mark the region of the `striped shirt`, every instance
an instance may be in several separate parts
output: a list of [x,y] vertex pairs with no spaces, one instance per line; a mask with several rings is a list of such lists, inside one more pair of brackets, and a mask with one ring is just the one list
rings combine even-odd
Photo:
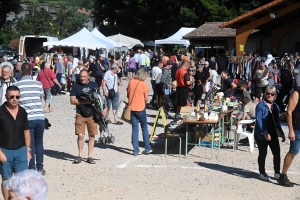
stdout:
[[24,76],[19,82],[15,83],[15,87],[16,85],[20,90],[20,99],[19,104],[25,109],[28,114],[28,120],[44,120],[45,118],[41,101],[41,99],[44,95],[42,85],[40,82],[33,80],[31,76]]

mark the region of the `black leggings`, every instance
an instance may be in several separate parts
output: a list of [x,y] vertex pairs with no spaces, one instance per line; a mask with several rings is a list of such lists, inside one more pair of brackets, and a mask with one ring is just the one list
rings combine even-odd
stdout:
[[274,135],[271,135],[271,141],[266,141],[261,140],[255,136],[255,140],[258,146],[259,153],[258,158],[258,162],[260,175],[261,174],[267,173],[265,171],[265,162],[267,154],[268,148],[269,145],[273,156],[273,158],[274,172],[280,174],[280,147],[278,137]]

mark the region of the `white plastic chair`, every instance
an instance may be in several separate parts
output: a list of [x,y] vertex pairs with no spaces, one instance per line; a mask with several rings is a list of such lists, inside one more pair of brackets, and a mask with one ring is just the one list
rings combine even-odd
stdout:
[[240,134],[242,134],[248,137],[250,149],[251,154],[254,150],[254,136],[255,124],[252,132],[248,131],[244,131],[243,129],[243,125],[246,125],[255,123],[255,119],[250,119],[252,120],[241,120],[238,125],[237,130],[234,135],[234,150],[233,148],[234,152],[237,148],[238,143],[237,139],[237,135]]

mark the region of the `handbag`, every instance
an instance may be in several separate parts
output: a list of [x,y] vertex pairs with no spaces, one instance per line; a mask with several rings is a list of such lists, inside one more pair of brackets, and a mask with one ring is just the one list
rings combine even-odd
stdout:
[[270,108],[268,106],[268,108],[271,113],[274,124],[276,128],[276,133],[278,137],[281,137],[281,133],[276,126],[276,123],[272,112]]
[[85,118],[89,118],[89,117],[93,116],[93,112],[92,108],[81,107],[79,106],[78,108],[80,112],[80,115]]
[[130,123],[131,123],[131,104],[136,91],[137,87],[141,81],[137,84],[137,85],[135,89],[131,100],[130,103],[127,104],[127,106],[125,106],[122,116],[122,118],[125,122]]
[[[57,95],[57,92],[55,84],[54,86],[52,86],[50,91],[52,95]],[[44,70],[42,70],[44,74],[44,75],[46,78],[50,86],[51,86],[50,82],[46,75],[45,76]]]
[[110,98],[114,98],[115,96],[115,92],[114,88],[115,84],[115,76],[114,78],[114,82],[112,90],[111,88],[110,90],[106,84],[106,86],[108,90],[108,97]]

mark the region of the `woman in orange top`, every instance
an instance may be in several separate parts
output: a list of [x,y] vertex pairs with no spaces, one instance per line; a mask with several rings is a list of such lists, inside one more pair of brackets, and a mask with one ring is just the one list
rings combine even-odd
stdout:
[[140,155],[139,148],[139,138],[138,140],[139,133],[139,129],[138,125],[140,121],[145,148],[146,149],[142,152],[145,154],[149,154],[153,152],[149,144],[150,143],[149,138],[149,134],[147,124],[146,107],[146,103],[148,100],[148,91],[149,91],[147,83],[144,81],[147,79],[148,75],[147,70],[143,68],[137,71],[137,73],[131,81],[129,82],[127,90],[128,103],[131,107],[131,114],[132,132],[132,136],[133,154],[136,155]]

